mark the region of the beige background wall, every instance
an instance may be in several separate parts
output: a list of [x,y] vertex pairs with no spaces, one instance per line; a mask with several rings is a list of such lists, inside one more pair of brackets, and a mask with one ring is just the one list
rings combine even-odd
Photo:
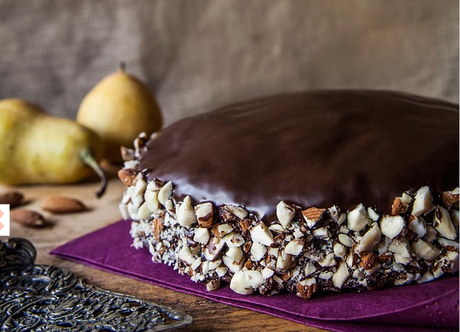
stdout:
[[116,70],[120,61],[125,61],[129,71],[142,78],[156,95],[164,111],[165,122],[170,123],[182,117],[240,100],[278,92],[315,88],[380,88],[403,90],[458,102],[459,3],[455,0],[177,0],[77,0],[0,0],[0,98],[20,97],[40,104],[52,113],[74,118],[82,97],[102,77]]

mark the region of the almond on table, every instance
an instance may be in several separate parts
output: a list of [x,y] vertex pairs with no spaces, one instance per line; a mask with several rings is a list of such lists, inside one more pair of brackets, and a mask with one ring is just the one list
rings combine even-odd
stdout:
[[21,192],[17,191],[7,191],[0,194],[0,204],[8,204],[12,207],[14,207],[18,206],[23,202],[24,196]]
[[49,212],[58,214],[61,213],[72,213],[79,212],[87,210],[87,208],[85,204],[79,200],[74,198],[63,196],[49,196],[42,201],[41,208],[42,209]]
[[10,219],[24,226],[28,227],[37,228],[42,227],[46,225],[46,221],[44,217],[44,216],[37,212],[31,210],[25,209],[19,209],[15,210],[10,211]]

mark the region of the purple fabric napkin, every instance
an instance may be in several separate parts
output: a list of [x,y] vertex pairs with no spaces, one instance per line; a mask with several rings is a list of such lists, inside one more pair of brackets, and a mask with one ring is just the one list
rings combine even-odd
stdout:
[[137,250],[131,247],[130,222],[120,221],[104,228],[71,241],[55,249],[50,253],[66,259],[71,260],[103,270],[115,273],[185,293],[291,320],[303,324],[334,331],[355,332],[367,331],[390,332],[407,331],[411,332],[458,331],[459,321],[459,275],[444,277],[439,280],[419,285],[410,285],[386,288],[373,291],[342,293],[321,294],[313,299],[305,300],[292,294],[282,294],[270,297],[259,295],[242,296],[235,293],[227,286],[212,292],[207,292],[204,286],[193,282],[186,276],[180,275],[170,267],[162,264],[152,263],[148,250],[144,249]]

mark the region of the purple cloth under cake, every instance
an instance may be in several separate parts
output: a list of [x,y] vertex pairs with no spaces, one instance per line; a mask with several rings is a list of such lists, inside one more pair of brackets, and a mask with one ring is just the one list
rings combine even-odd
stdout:
[[101,229],[71,241],[53,250],[51,254],[97,268],[181,292],[198,296],[223,303],[268,314],[311,326],[337,331],[376,331],[380,332],[415,331],[419,332],[442,331],[458,331],[459,321],[459,275],[445,277],[425,284],[418,284],[379,289],[374,291],[320,294],[312,299],[305,300],[293,294],[280,294],[272,297],[253,294],[246,296],[236,294],[227,286],[212,292],[207,292],[205,286],[191,281],[188,276],[182,276],[168,266],[151,262],[151,257],[147,249],[137,250],[131,247],[132,240],[129,234],[130,222],[120,221]]

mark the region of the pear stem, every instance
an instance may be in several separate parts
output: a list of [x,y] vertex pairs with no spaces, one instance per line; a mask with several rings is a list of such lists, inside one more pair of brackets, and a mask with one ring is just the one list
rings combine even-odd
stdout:
[[81,161],[93,169],[99,177],[101,182],[101,183],[100,187],[96,193],[97,198],[98,198],[102,197],[106,190],[107,186],[107,178],[102,168],[94,158],[89,148],[84,148],[84,149],[80,151],[80,157]]
[[119,70],[123,73],[127,72],[126,71],[126,64],[123,60],[122,62],[120,62]]

